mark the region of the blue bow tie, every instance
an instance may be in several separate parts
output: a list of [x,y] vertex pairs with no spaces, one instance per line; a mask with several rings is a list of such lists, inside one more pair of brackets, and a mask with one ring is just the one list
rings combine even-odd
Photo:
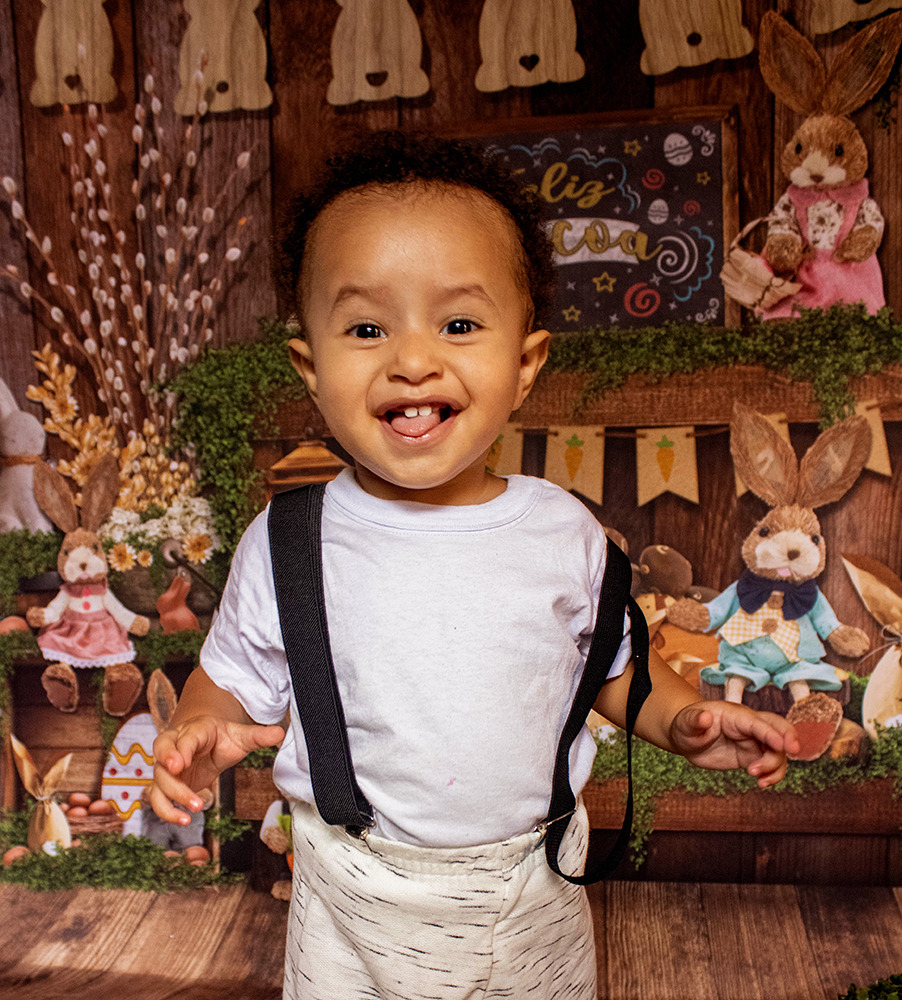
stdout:
[[799,583],[768,579],[746,570],[737,582],[737,594],[742,610],[751,615],[765,604],[773,591],[782,591],[784,595],[782,611],[785,620],[795,620],[810,612],[817,599],[818,589],[814,579]]

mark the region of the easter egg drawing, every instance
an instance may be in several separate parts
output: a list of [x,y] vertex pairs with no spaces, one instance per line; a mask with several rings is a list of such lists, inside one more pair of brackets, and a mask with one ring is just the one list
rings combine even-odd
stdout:
[[669,214],[669,207],[664,199],[658,198],[651,202],[647,211],[647,217],[649,222],[653,224],[660,225],[667,221]]
[[101,787],[101,798],[110,802],[117,816],[124,821],[122,835],[131,834],[140,835],[142,831],[141,796],[144,789],[151,784],[153,773],[152,744],[158,734],[150,713],[142,713],[129,718],[118,731],[114,740],[103,771]]
[[664,139],[663,148],[665,159],[671,164],[675,166],[683,166],[689,163],[693,155],[692,147],[689,141],[680,133],[671,133]]

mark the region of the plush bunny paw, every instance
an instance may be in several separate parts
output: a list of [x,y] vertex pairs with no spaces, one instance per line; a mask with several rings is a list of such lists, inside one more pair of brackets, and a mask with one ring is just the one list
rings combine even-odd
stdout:
[[678,627],[691,632],[704,632],[710,627],[710,615],[708,610],[705,606],[694,600],[685,597],[666,607],[666,619]]
[[762,255],[775,272],[782,275],[794,274],[802,260],[803,252],[801,240],[792,233],[777,233],[767,239]]
[[849,657],[859,657],[869,650],[870,644],[867,634],[861,629],[854,626],[840,625],[827,637],[830,646],[841,655]]
[[790,759],[807,761],[819,758],[829,747],[843,718],[842,707],[838,701],[821,692],[814,692],[796,701],[787,713],[786,718],[795,728],[801,747],[796,754],[786,754]]
[[132,663],[112,664],[105,669],[102,699],[105,712],[113,716],[124,716],[131,708],[143,690],[143,677],[139,669]]
[[77,675],[71,666],[65,663],[57,662],[48,666],[42,674],[41,683],[51,704],[60,711],[70,713],[76,710],[79,699],[79,693]]
[[849,261],[854,262],[860,262],[866,260],[876,252],[881,240],[881,234],[872,226],[863,226],[851,231],[834,252],[835,259],[839,262]]

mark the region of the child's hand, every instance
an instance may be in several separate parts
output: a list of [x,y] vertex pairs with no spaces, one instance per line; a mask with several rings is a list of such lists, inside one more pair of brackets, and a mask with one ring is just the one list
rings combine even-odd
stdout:
[[286,735],[281,727],[239,723],[207,715],[194,718],[181,725],[162,731],[154,742],[154,780],[150,793],[150,802],[157,815],[165,821],[187,826],[191,818],[179,805],[193,812],[199,812],[204,806],[198,791],[209,786],[221,772],[236,764],[253,750],[278,744]]
[[787,765],[786,754],[797,752],[800,746],[793,726],[779,715],[754,711],[746,706],[724,701],[699,701],[684,707],[674,718],[671,728],[671,736],[676,750],[696,765],[719,770],[738,768],[745,769],[762,788],[778,783],[785,774]]

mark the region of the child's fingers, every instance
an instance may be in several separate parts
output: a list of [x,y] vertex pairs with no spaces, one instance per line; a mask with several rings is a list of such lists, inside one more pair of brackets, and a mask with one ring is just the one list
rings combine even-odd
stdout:
[[248,751],[273,746],[281,743],[285,736],[285,730],[280,725],[271,725],[267,726],[258,725],[249,727],[242,727],[246,735],[245,743]]
[[762,788],[777,784],[785,775],[787,767],[787,759],[785,753],[767,750],[762,753],[760,757],[747,768],[748,773],[757,779],[758,786]]

